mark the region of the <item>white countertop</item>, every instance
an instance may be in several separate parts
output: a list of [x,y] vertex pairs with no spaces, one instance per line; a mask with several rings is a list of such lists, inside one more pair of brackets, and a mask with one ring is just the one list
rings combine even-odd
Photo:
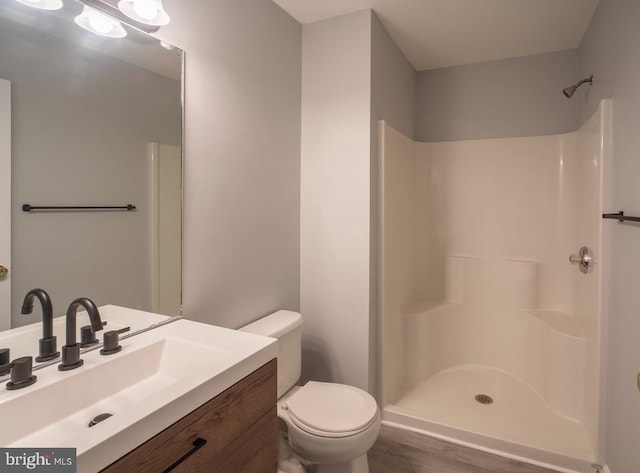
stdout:
[[[69,447],[77,449],[79,473],[91,473],[99,471],[208,401],[277,356],[277,347],[274,339],[182,319],[121,341],[122,351],[111,356],[101,356],[98,350],[83,354],[84,366],[70,371],[59,371],[56,364],[37,371],[38,383],[21,390],[11,392],[0,386],[0,416],[3,420],[3,434],[0,430],[0,444],[6,447],[33,447],[42,448]],[[90,428],[86,425],[93,417],[104,412],[113,413],[112,417]]]

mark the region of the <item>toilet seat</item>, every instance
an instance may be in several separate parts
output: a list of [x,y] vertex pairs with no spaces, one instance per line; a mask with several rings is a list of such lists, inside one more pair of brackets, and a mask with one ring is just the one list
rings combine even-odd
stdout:
[[357,434],[365,430],[375,422],[378,410],[375,399],[365,391],[354,387],[341,384],[316,382],[310,381],[287,399],[286,406],[291,421],[299,428],[311,434],[323,437],[344,437]]

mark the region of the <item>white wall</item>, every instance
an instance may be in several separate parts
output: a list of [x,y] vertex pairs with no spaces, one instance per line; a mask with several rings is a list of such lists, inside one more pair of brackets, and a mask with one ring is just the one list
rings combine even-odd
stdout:
[[185,147],[183,265],[183,310],[186,318],[236,328],[278,309],[299,310],[299,257],[301,26],[271,1],[259,0],[165,0],[164,4],[171,17],[171,24],[161,29],[157,36],[186,50],[185,93]]
[[[640,134],[638,128],[640,121],[640,89],[638,85],[640,66],[638,59],[640,48],[640,29],[637,22],[640,17],[640,2],[625,0],[601,0],[580,48],[580,78],[594,74],[594,84],[589,87],[581,87],[573,98],[581,105],[581,121],[586,121],[592,114],[601,98],[613,97],[613,190],[611,212],[622,210],[629,215],[640,215],[640,187],[637,180],[640,175],[640,160],[637,153],[640,148]],[[640,369],[640,318],[638,314],[640,299],[638,284],[640,277],[640,228],[635,224],[619,224],[615,221],[606,221],[612,233],[612,254],[609,341],[608,421],[607,434],[607,463],[612,473],[636,473],[640,464],[640,450],[637,443],[640,438],[640,394],[636,386],[636,376]]]
[[367,10],[328,20],[305,25],[303,31],[301,196],[301,309],[305,322],[303,330],[303,378],[348,383],[365,389],[369,389],[370,249],[370,200],[371,38],[371,11]]

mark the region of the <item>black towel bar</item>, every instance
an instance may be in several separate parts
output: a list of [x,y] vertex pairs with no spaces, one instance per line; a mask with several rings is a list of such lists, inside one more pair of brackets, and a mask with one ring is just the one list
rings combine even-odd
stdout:
[[122,206],[35,206],[28,204],[23,204],[21,209],[25,212],[38,211],[44,210],[42,211],[131,211],[136,210],[136,206],[129,204]]
[[619,211],[618,213],[608,214],[603,214],[602,217],[604,219],[615,219],[619,221],[620,222],[629,221],[636,222],[640,222],[640,217],[625,216],[623,211]]

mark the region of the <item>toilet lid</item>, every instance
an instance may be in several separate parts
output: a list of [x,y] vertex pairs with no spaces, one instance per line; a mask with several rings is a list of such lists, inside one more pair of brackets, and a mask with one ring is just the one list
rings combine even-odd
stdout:
[[344,436],[356,433],[366,428],[374,421],[377,411],[377,404],[373,397],[363,390],[350,386],[340,384],[316,382],[310,381],[287,400],[287,408],[291,418],[297,426],[306,431],[319,435],[334,436],[338,434]]

